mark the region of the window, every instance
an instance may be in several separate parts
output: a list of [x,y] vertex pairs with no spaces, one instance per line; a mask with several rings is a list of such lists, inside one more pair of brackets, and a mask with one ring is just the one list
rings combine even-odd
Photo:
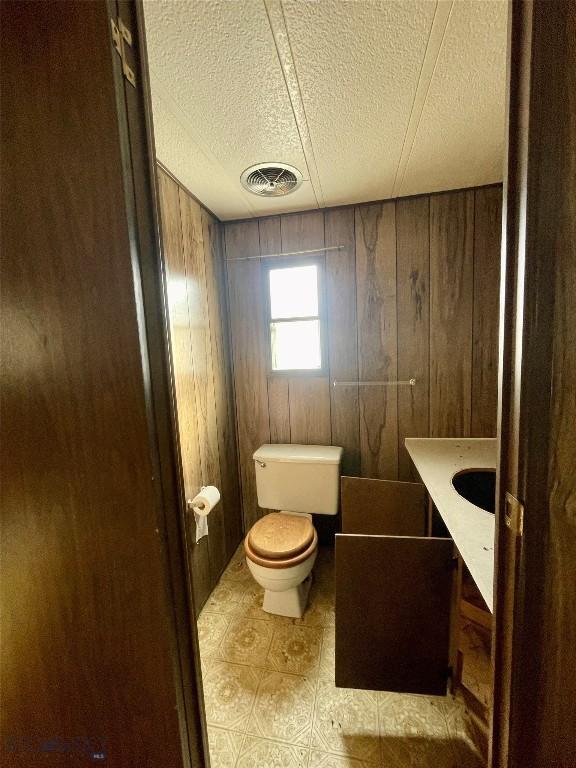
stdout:
[[274,372],[298,371],[303,372],[321,372],[323,368],[320,276],[320,263],[310,261],[280,265],[276,262],[266,264],[266,280],[271,369]]

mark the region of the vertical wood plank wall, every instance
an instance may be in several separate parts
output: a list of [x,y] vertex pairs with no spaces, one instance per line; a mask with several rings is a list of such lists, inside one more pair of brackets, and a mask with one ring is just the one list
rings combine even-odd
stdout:
[[[252,453],[263,442],[336,444],[345,447],[343,469],[348,474],[385,479],[415,479],[403,440],[409,436],[496,436],[499,268],[502,187],[494,186],[349,207],[226,223],[224,227],[241,478],[245,527],[261,516],[256,497]],[[244,257],[335,246],[344,248],[324,253],[329,377],[275,377],[268,372],[263,278],[260,261]],[[360,387],[333,387],[333,381],[394,381],[416,378],[416,386]]]
[[163,248],[167,280],[171,342],[181,461],[186,499],[194,497],[203,485],[216,485],[221,491],[221,502],[211,512],[208,520],[209,534],[196,543],[194,518],[189,516],[187,534],[196,612],[200,610],[241,539],[242,522],[235,434],[231,372],[228,350],[227,305],[220,226],[202,207],[163,170],[158,169]]

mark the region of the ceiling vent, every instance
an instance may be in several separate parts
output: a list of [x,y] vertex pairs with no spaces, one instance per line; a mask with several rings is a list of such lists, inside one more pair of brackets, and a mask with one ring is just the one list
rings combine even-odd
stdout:
[[303,180],[302,174],[295,167],[282,163],[261,163],[247,168],[241,175],[241,184],[248,191],[259,196],[272,197],[284,196],[293,192],[300,186]]

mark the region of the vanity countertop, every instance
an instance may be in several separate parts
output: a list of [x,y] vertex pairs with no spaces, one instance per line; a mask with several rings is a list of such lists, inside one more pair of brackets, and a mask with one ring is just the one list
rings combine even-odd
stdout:
[[452,486],[452,477],[461,470],[496,468],[497,452],[497,440],[488,438],[405,438],[405,445],[423,482],[481,593],[489,609],[493,612],[493,590],[495,517],[464,499]]

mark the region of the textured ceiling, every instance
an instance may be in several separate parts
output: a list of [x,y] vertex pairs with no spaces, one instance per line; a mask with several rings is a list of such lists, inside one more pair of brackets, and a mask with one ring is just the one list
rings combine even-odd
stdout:
[[[242,218],[492,183],[501,180],[504,139],[507,0],[358,0],[352,3],[340,0],[144,0],[157,154],[160,161],[220,219]],[[300,169],[306,180],[296,192],[284,198],[259,198],[240,188],[241,171],[257,162],[286,162]]]

